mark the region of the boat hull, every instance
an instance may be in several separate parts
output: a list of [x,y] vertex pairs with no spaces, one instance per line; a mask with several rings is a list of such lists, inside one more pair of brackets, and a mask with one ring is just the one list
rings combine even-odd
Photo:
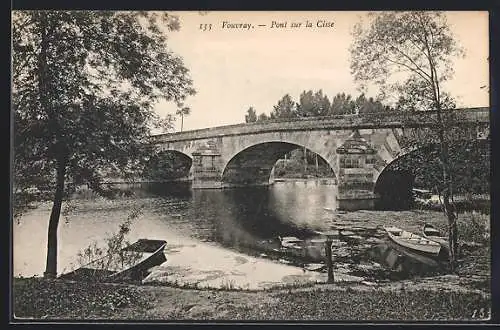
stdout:
[[167,242],[160,240],[153,240],[141,239],[120,251],[122,254],[129,253],[135,254],[136,260],[133,264],[116,269],[111,270],[102,266],[101,259],[93,261],[71,272],[62,275],[58,278],[69,280],[90,281],[104,281],[109,282],[125,280],[125,279],[136,280],[140,279],[151,268],[161,264],[167,260],[164,253]]
[[449,257],[448,255],[449,253],[449,242],[445,237],[441,236],[440,232],[435,228],[433,226],[425,224],[422,231],[422,236],[427,239],[435,242],[441,245],[442,249],[441,248],[440,256],[445,259]]
[[[403,237],[399,237],[395,235],[391,231],[387,231],[388,236],[390,240],[399,245],[413,252],[414,252],[429,256],[436,257],[438,256],[441,250],[441,245],[437,243],[421,237],[414,234],[410,234],[408,238]],[[402,233],[406,233],[405,231],[401,231]]]
[[405,256],[417,261],[430,267],[435,268],[439,267],[439,264],[434,257],[420,252],[416,252],[407,248],[401,246],[393,241],[390,241],[389,246],[395,250],[396,251]]

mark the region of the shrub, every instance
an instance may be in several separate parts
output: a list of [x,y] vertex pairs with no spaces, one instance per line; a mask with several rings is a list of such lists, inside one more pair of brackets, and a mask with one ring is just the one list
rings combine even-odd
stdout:
[[458,236],[459,240],[469,242],[473,242],[477,243],[484,244],[489,242],[490,234],[490,217],[487,215],[479,213],[473,211],[465,213],[460,218],[458,224]]

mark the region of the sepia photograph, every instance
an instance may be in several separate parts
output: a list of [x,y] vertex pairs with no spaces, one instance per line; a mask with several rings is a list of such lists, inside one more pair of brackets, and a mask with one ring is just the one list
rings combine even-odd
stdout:
[[11,205],[10,320],[14,323],[87,321],[225,322],[413,322],[486,323],[492,319],[491,264],[490,102],[489,13],[485,11],[199,11],[11,10]]

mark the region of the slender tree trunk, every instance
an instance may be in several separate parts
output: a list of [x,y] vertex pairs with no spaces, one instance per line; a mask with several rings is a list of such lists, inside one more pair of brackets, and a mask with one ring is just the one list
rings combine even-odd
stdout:
[[[425,29],[424,27],[424,35],[425,45],[427,49],[434,102],[437,110],[438,130],[438,136],[440,147],[440,157],[442,169],[443,185],[443,203],[444,211],[447,217],[448,223],[449,249],[450,268],[451,272],[455,272],[456,268],[457,254],[457,250],[458,246],[457,241],[458,232],[457,225],[457,217],[455,207],[453,200],[450,201],[453,191],[453,183],[451,176],[449,157],[449,146],[445,136],[447,123],[443,119],[443,111],[441,101],[440,89],[438,75],[430,48]],[[423,22],[421,26],[426,26]]]
[[183,116],[185,115],[181,114],[181,133],[183,130]]
[[451,272],[455,272],[456,268],[458,244],[457,240],[458,232],[456,211],[452,200],[450,204],[450,197],[452,197],[453,185],[450,173],[448,144],[445,138],[445,125],[442,116],[442,110],[440,106],[438,106],[437,116],[438,118],[438,135],[440,146],[440,156],[441,160],[443,184],[444,188],[443,191],[443,203],[444,211],[448,221],[449,254],[450,270]]
[[305,146],[304,147],[304,170],[306,175],[307,173],[307,164],[308,166],[307,159],[307,150]]
[[64,192],[64,188],[66,169],[66,158],[61,156],[61,157],[57,162],[57,167],[56,188],[54,196],[53,205],[50,216],[48,230],[47,250],[46,269],[44,273],[44,278],[55,278],[57,275],[57,248],[58,243],[57,238],[57,233],[61,210]]
[[332,238],[328,235],[325,244],[325,251],[327,268],[327,272],[328,276],[327,283],[334,283],[333,261],[332,258]]

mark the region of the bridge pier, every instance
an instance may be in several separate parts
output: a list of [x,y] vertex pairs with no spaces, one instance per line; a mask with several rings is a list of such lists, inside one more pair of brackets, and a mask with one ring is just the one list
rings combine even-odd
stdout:
[[192,183],[192,188],[197,189],[216,189],[222,187],[221,176],[221,164],[222,162],[220,153],[217,149],[214,144],[210,143],[198,150],[193,152],[192,172],[193,176]]
[[376,197],[372,197],[362,198],[364,197],[356,198],[342,198],[337,197],[337,209],[346,211],[367,210],[374,210],[377,199]]
[[375,203],[378,197],[374,192],[374,166],[376,159],[376,151],[360,134],[356,129],[340,147],[336,149],[337,157],[338,186],[337,201],[337,208],[340,210],[353,211],[362,209],[371,210],[375,208]]

